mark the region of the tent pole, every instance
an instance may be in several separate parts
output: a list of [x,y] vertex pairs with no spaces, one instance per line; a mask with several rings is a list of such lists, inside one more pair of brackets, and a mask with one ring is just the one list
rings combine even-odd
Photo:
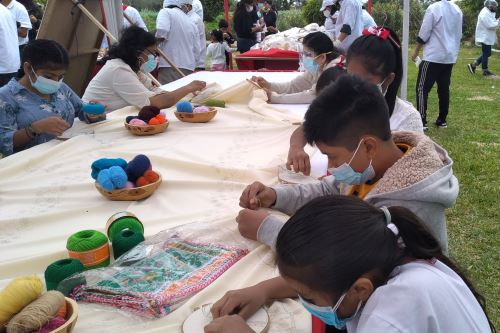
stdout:
[[404,4],[403,8],[404,12],[403,19],[403,34],[402,39],[403,37],[402,45],[403,67],[403,75],[401,89],[401,98],[405,100],[407,99],[407,90],[408,68],[409,41],[409,24],[410,4],[410,0],[404,0]]

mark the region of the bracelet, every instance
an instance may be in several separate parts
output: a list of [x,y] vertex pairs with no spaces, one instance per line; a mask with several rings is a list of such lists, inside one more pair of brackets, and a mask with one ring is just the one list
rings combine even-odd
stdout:
[[33,128],[31,123],[27,128],[26,128],[29,133],[28,137],[33,138],[39,135],[39,133],[37,133]]
[[34,135],[30,132],[28,128],[26,128],[28,127],[24,128],[25,132],[29,139],[33,139],[34,137]]

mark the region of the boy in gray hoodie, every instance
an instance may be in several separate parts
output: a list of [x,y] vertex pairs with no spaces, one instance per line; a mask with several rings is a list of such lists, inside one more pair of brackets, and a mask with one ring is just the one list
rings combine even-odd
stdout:
[[445,208],[453,206],[458,194],[458,182],[452,171],[452,161],[445,150],[423,134],[415,132],[395,132],[391,134],[387,104],[377,87],[356,77],[344,76],[328,87],[311,104],[305,116],[304,130],[307,141],[317,146],[322,153],[328,155],[330,176],[324,178],[320,184],[266,186],[258,182],[248,185],[240,197],[240,206],[244,208],[239,214],[236,220],[241,234],[247,238],[256,239],[274,248],[277,236],[284,223],[281,219],[268,213],[264,208],[273,208],[291,215],[305,204],[315,198],[326,195],[355,195],[377,207],[386,206],[402,206],[409,209],[418,216],[440,242],[443,249],[447,250],[447,233],[445,217]]

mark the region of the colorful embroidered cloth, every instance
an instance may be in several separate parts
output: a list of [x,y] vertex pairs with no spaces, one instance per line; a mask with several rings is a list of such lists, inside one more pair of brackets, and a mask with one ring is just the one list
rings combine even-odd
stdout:
[[97,274],[102,278],[97,281],[75,288],[72,295],[77,301],[107,304],[148,317],[161,317],[171,312],[183,302],[210,284],[231,266],[248,253],[248,250],[220,244],[197,243],[180,239],[170,239],[162,243],[152,244],[140,244],[118,261],[116,266],[85,272],[87,282],[96,281],[93,277]]

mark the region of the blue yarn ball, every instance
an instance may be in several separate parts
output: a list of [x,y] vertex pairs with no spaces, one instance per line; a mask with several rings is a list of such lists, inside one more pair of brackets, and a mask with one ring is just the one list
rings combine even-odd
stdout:
[[193,108],[192,104],[187,101],[181,101],[176,104],[177,111],[180,112],[192,113],[193,112]]
[[128,176],[128,180],[133,182],[135,183],[138,178],[144,175],[145,172],[150,168],[151,164],[151,163],[148,157],[142,154],[141,154],[139,155],[138,155],[133,159],[129,162],[125,170]]
[[84,103],[82,109],[84,113],[86,113],[94,115],[98,115],[104,113],[105,111],[104,105],[100,104],[92,104]]
[[112,166],[112,167],[108,169],[111,180],[115,188],[120,189],[120,188],[124,188],[128,180],[127,174],[126,173],[123,168],[122,168],[118,166]]
[[97,181],[100,185],[105,191],[111,191],[115,189],[115,187],[111,179],[111,175],[109,169],[105,169],[100,171],[97,177]]
[[91,166],[92,171],[91,175],[93,179],[97,179],[99,172],[104,169],[108,169],[113,166],[117,166],[121,167],[125,169],[127,165],[127,163],[124,159],[120,158],[112,159],[106,158],[102,158],[93,162]]

